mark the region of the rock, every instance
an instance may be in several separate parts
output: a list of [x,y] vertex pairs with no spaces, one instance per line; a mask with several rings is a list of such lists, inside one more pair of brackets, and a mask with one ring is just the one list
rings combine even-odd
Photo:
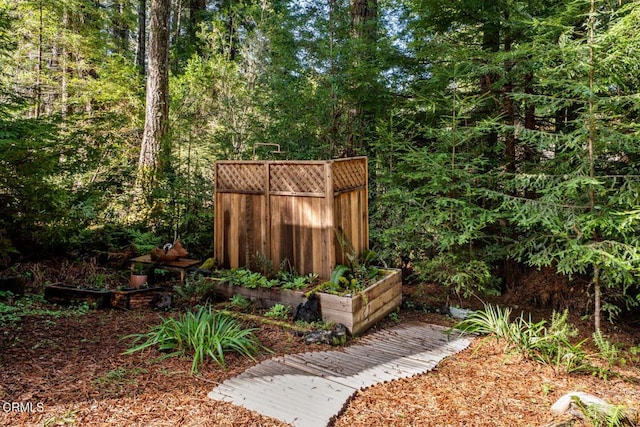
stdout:
[[[599,419],[605,419],[616,413],[620,409],[602,399],[587,393],[581,392],[570,392],[559,398],[550,408],[551,412],[555,415],[569,414],[576,418],[585,419],[585,415],[583,409],[588,407],[592,413]],[[621,425],[630,426],[636,426],[638,414],[635,410],[625,409]]]
[[346,344],[347,336],[347,330],[345,324],[336,324],[332,332],[331,339],[331,345],[336,346],[342,345]]
[[311,294],[306,302],[299,304],[295,310],[293,318],[294,322],[299,320],[310,323],[322,320],[320,313],[319,308],[319,300],[316,294]]
[[473,310],[469,310],[450,306],[449,309],[449,314],[454,318],[463,320],[475,313]]
[[305,342],[307,345],[315,343],[327,342],[331,334],[331,331],[315,331],[308,333],[305,337]]
[[166,309],[164,310],[171,308],[172,302],[172,295],[169,293],[160,293],[155,301],[155,308],[158,309]]
[[336,324],[332,330],[328,330],[316,331],[309,333],[305,336],[305,344],[321,343],[328,344],[333,346],[337,346],[346,344],[347,336],[347,330],[345,325],[341,324]]
[[605,401],[595,396],[582,392],[570,392],[561,397],[551,406],[550,410],[555,415],[561,415],[567,413],[569,413],[575,416],[582,418],[582,413],[577,406],[576,399],[585,406],[598,405],[605,407],[612,406]]

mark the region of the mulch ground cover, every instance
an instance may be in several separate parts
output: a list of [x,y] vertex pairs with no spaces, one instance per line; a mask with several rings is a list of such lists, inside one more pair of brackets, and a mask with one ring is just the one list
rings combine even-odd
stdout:
[[[132,342],[123,336],[145,331],[159,322],[159,315],[170,315],[149,310],[92,310],[85,314],[74,314],[66,317],[32,316],[10,324],[0,325],[0,424],[14,426],[29,425],[126,426],[282,426],[280,422],[233,405],[208,399],[207,394],[215,385],[241,372],[256,362],[231,354],[227,355],[227,371],[211,363],[204,364],[197,375],[190,374],[191,360],[177,358],[163,359],[157,350],[127,356],[121,354]],[[540,426],[563,421],[563,417],[555,417],[548,411],[551,404],[567,391],[583,391],[596,395],[612,403],[640,409],[640,370],[636,358],[614,369],[620,375],[609,375],[607,379],[592,375],[569,375],[552,367],[530,362],[515,354],[504,353],[504,344],[491,339],[476,339],[470,348],[442,362],[434,371],[411,378],[378,385],[359,392],[336,421],[335,426]],[[257,335],[263,344],[278,354],[325,350],[330,347],[317,344],[306,345],[304,339],[277,325],[260,325]],[[406,308],[376,327],[382,328],[396,321],[417,320],[445,325],[453,325],[450,317],[413,308]],[[637,329],[612,328],[609,334],[626,348],[639,345]],[[256,361],[272,358],[273,354],[261,354]]]

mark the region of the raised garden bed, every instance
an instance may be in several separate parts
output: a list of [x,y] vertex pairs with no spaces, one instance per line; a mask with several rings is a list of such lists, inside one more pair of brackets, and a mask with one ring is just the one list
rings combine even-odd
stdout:
[[325,293],[319,293],[320,307],[323,320],[344,324],[351,335],[359,335],[363,333],[398,307],[402,301],[402,279],[400,270],[385,270],[388,274],[364,290],[349,296],[342,296]]
[[[317,293],[319,298],[321,315],[325,322],[343,323],[351,335],[360,335],[398,307],[402,300],[402,289],[401,270],[386,269],[385,276],[362,291],[349,295],[342,296],[321,292]],[[215,279],[210,280],[214,280],[213,287],[217,294],[227,299],[235,295],[240,295],[255,301],[265,308],[271,307],[277,303],[283,304],[295,308],[300,304],[306,302],[305,292],[276,288],[248,288],[234,285]]]
[[300,304],[306,302],[305,292],[286,289],[272,288],[248,288],[231,284],[227,282],[223,282],[218,279],[212,279],[214,283],[213,287],[216,293],[227,300],[235,295],[240,295],[258,303],[261,308],[269,308],[279,303],[295,308]]
[[170,296],[168,292],[162,288],[152,288],[109,290],[85,288],[79,288],[61,285],[49,285],[45,287],[45,299],[50,302],[58,304],[76,304],[86,302],[96,308],[106,308],[110,307],[126,309],[153,308],[166,305],[170,305]]
[[49,285],[45,287],[44,297],[47,301],[58,304],[76,304],[86,302],[93,307],[98,308],[104,308],[109,306],[110,298],[110,292],[106,290],[87,288],[82,288],[60,285]]
[[162,288],[143,288],[139,289],[130,289],[114,290],[110,291],[110,305],[115,308],[130,309],[155,308],[162,305],[170,305],[170,294]]

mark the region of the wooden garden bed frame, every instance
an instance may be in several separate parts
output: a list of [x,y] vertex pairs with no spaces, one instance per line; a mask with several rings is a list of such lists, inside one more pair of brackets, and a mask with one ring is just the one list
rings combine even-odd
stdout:
[[[362,291],[349,296],[340,296],[321,292],[317,293],[323,322],[343,323],[351,335],[360,335],[398,307],[402,301],[402,274],[400,270],[392,269],[384,269],[386,275],[378,281]],[[263,308],[268,308],[278,303],[290,306],[294,309],[301,303],[306,301],[305,292],[274,288],[257,288],[251,289],[222,282],[218,279],[210,279],[214,281],[213,288],[217,294],[227,299],[237,294],[258,302]]]

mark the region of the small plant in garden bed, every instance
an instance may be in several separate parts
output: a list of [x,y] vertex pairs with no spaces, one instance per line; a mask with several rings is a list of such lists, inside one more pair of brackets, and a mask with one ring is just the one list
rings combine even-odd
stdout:
[[244,268],[236,268],[222,272],[222,283],[228,283],[234,286],[240,286],[251,289],[260,288],[275,288],[295,290],[301,290],[306,288],[317,281],[317,274],[311,274],[304,276],[300,276],[292,271],[282,270],[276,274],[272,279],[258,272],[254,272]]
[[376,267],[371,265],[378,255],[375,252],[368,249],[363,250],[359,255],[356,251],[355,248],[342,229],[338,229],[335,234],[344,254],[346,263],[337,265],[332,272],[329,281],[322,284],[313,290],[342,296],[363,291],[383,276],[383,271]]
[[229,306],[238,310],[243,311],[247,310],[251,305],[251,300],[241,295],[237,294],[235,294],[230,298],[229,302]]
[[176,318],[163,319],[162,323],[151,328],[149,332],[142,334],[133,334],[123,338],[134,338],[132,345],[124,354],[131,354],[151,348],[155,348],[166,353],[164,357],[181,356],[191,355],[193,359],[191,369],[192,373],[197,372],[200,365],[209,357],[222,368],[226,368],[225,361],[225,353],[234,352],[254,360],[253,356],[262,351],[270,351],[260,344],[254,333],[256,329],[245,328],[235,319],[227,314],[220,312],[214,312],[210,306],[201,306],[197,312],[188,312]]
[[286,320],[290,317],[291,311],[291,307],[278,303],[277,303],[268,310],[265,314],[266,317],[268,317],[279,320]]
[[323,292],[343,296],[350,294],[355,294],[363,291],[385,275],[384,270],[375,267],[358,264],[355,268],[345,265],[337,265],[334,269],[329,280],[312,289],[309,293],[316,292]]

